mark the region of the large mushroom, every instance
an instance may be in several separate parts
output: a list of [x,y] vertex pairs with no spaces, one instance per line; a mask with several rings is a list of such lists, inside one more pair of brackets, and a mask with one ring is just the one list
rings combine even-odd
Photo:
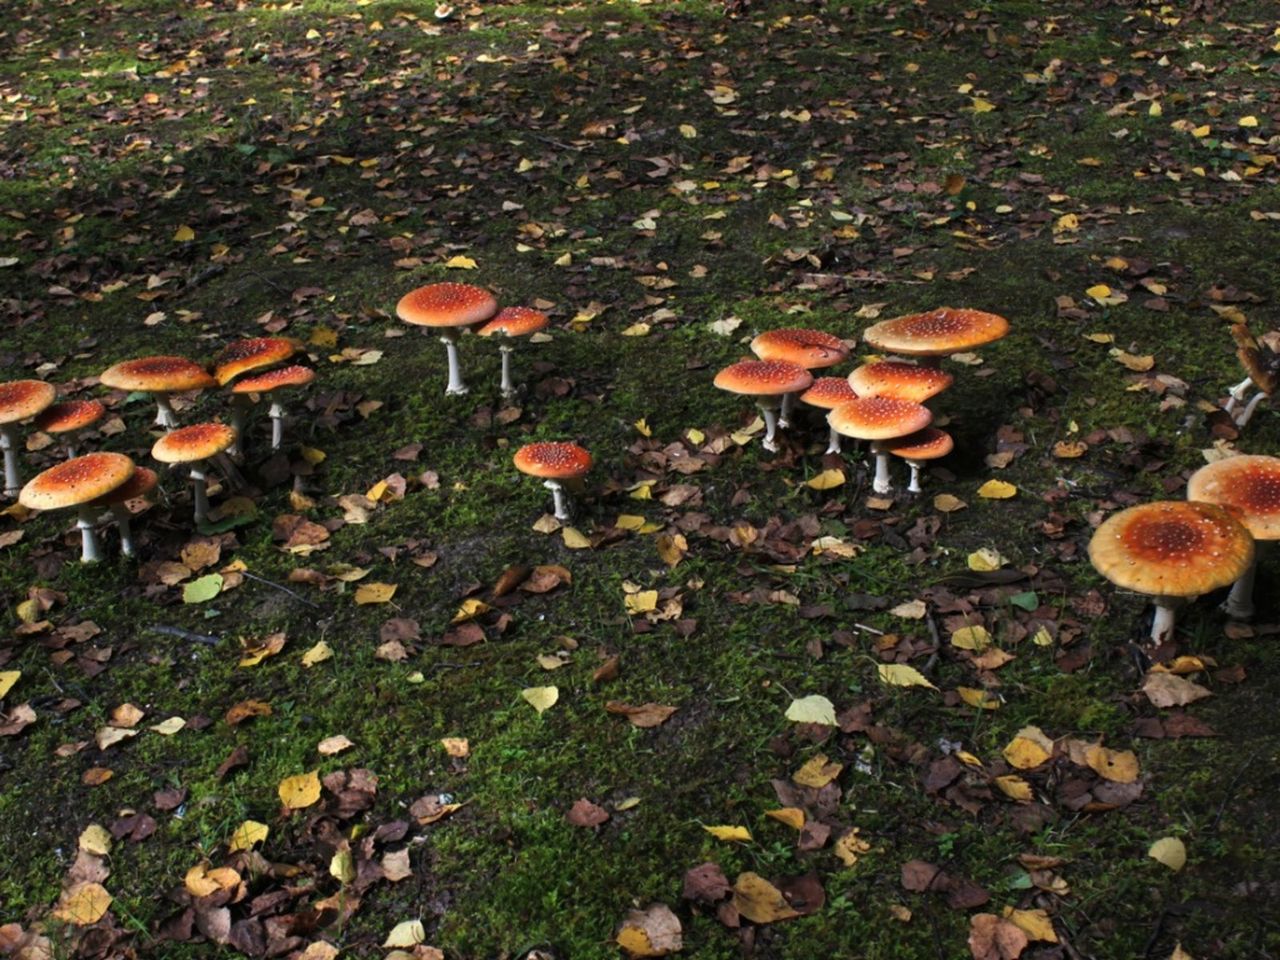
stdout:
[[163,463],[189,463],[189,475],[193,482],[194,521],[198,525],[206,521],[209,508],[206,490],[206,468],[205,461],[230,447],[236,436],[234,428],[218,422],[208,422],[177,429],[162,436],[154,444],[151,453],[153,458]]
[[783,396],[789,393],[801,393],[813,383],[813,376],[807,369],[797,364],[785,361],[743,360],[723,369],[716,374],[713,385],[728,392],[756,397],[766,425],[766,431],[763,443],[765,449],[775,453],[778,449],[775,439],[778,421],[776,412]]
[[152,394],[157,403],[158,411],[155,423],[166,429],[173,429],[178,423],[169,399],[172,394],[206,389],[216,385],[215,379],[200,365],[184,357],[167,355],[146,357],[120,362],[110,367],[101,374],[99,379],[103,385],[111,388]]
[[36,380],[20,380],[0,384],[0,448],[3,452],[4,470],[4,492],[6,496],[16,496],[23,486],[18,466],[19,435],[17,429],[17,423],[35,416],[51,405],[56,397],[56,390],[52,384]]
[[[1274,393],[1280,383],[1280,359],[1274,352],[1267,358],[1263,357],[1261,347],[1244,323],[1232,324],[1230,332],[1237,345],[1237,357],[1246,373],[1246,378],[1230,389],[1228,400],[1224,408],[1232,417],[1237,427],[1242,428],[1248,423],[1260,402]],[[1250,386],[1255,386],[1258,390],[1248,403],[1244,403]],[[1237,415],[1236,407],[1243,404]]]
[[76,456],[75,443],[80,431],[98,422],[105,414],[106,408],[101,401],[94,399],[82,399],[56,403],[48,407],[35,418],[33,426],[47,434],[67,434],[65,442],[68,456],[72,457]]
[[[297,365],[290,365],[240,379],[230,388],[235,397],[251,398],[257,394],[272,393],[272,401],[268,415],[272,421],[272,450],[278,450],[282,444],[283,434],[284,407],[278,395],[282,390],[303,386],[315,380],[315,372],[310,368]],[[234,425],[237,435],[237,447],[242,441],[242,425]]]
[[828,421],[832,429],[845,436],[873,441],[870,448],[876,459],[872,490],[878,494],[891,493],[892,485],[889,469],[889,455],[882,441],[903,437],[924,429],[932,421],[932,414],[926,407],[911,401],[879,396],[869,396],[839,405],[829,413]]
[[[799,396],[800,402],[829,411],[842,404],[857,399],[858,395],[845,377],[819,377],[813,381],[812,385]],[[826,454],[841,454],[841,435],[833,428],[829,428],[829,442]]]
[[970,350],[1001,338],[1009,332],[1009,321],[998,315],[978,310],[943,307],[931,311],[903,316],[880,322],[867,329],[863,336],[866,343],[880,350],[899,355],[918,357],[921,365],[938,367],[942,357]]
[[1213,503],[1225,507],[1246,527],[1257,543],[1254,561],[1234,585],[1224,604],[1224,612],[1233,619],[1249,619],[1255,614],[1253,595],[1257,566],[1266,544],[1280,538],[1280,458],[1260,455],[1239,455],[1211,463],[1196,471],[1188,481],[1187,500]]
[[473,326],[492,317],[497,310],[497,301],[490,292],[472,285],[448,282],[427,285],[415,289],[404,295],[397,304],[397,314],[401,320],[409,324],[437,329],[447,351],[448,369],[448,382],[445,395],[462,395],[469,392],[462,379],[457,348],[457,340],[463,328]]
[[93,529],[94,501],[125,484],[135,472],[134,462],[128,457],[119,453],[97,452],[65,461],[40,473],[22,488],[18,501],[24,506],[36,510],[50,510],[76,507],[78,512],[77,525],[81,533],[82,549],[81,561],[85,563],[96,562],[103,558]]
[[154,489],[158,482],[157,474],[149,468],[139,466],[125,483],[106,494],[95,499],[89,505],[93,507],[109,507],[115,520],[120,539],[121,553],[125,556],[133,557],[135,551],[131,525],[132,514],[127,504],[130,501],[144,497]]
[[953,375],[938,368],[896,360],[881,360],[858,367],[848,375],[848,384],[860,396],[882,396],[922,403],[948,388],[954,381]]
[[[823,369],[841,363],[849,356],[850,348],[846,343],[834,335],[821,331],[804,328],[780,328],[761,333],[750,342],[750,350],[762,360],[782,361],[796,364],[808,370]],[[793,391],[784,395],[778,418],[778,426],[784,429],[788,427],[790,414],[797,392]]]
[[920,494],[919,474],[926,461],[942,458],[951,453],[954,447],[954,441],[950,434],[940,429],[930,426],[915,433],[902,437],[882,441],[880,446],[888,452],[905,460],[911,470],[908,492]]
[[517,391],[511,377],[510,366],[510,357],[514,350],[513,342],[516,337],[528,336],[546,327],[549,321],[546,315],[540,311],[525,307],[508,307],[502,309],[491,319],[479,326],[475,332],[482,337],[501,336],[502,340],[499,348],[501,355],[501,382],[500,387],[502,396],[507,399],[514,397]]
[[563,490],[565,482],[580,481],[591,468],[593,461],[591,454],[584,448],[569,442],[544,442],[531,443],[521,447],[513,457],[513,463],[519,471],[544,480],[544,485],[553,492],[554,517],[562,521],[570,519]]
[[1093,566],[1114,585],[1153,597],[1155,609],[1150,639],[1158,645],[1173,635],[1177,606],[1186,600],[1238,581],[1254,561],[1255,547],[1251,533],[1225,508],[1212,503],[1181,501],[1158,501],[1123,509],[1105,520],[1094,532],[1087,549]]

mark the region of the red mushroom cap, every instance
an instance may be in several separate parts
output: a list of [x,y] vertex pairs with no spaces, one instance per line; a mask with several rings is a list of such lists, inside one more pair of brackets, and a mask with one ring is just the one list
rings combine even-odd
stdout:
[[35,418],[34,424],[38,429],[47,433],[61,433],[79,430],[96,422],[104,416],[106,408],[103,403],[95,399],[64,401],[48,407]]
[[900,361],[887,360],[867,364],[852,371],[848,377],[849,384],[860,396],[877,395],[907,400],[920,403],[948,388],[955,380],[951,374],[939,369]]
[[128,457],[119,453],[96,452],[65,461],[40,473],[24,486],[19,495],[19,502],[30,509],[49,510],[81,505],[92,501],[123,485],[135,471],[134,462]]
[[822,368],[838,364],[848,357],[850,350],[845,343],[833,335],[817,330],[798,328],[783,328],[764,332],[753,339],[750,345],[751,351],[763,360],[784,361],[797,364],[807,369]]
[[813,377],[806,368],[791,362],[772,360],[744,360],[731,365],[718,372],[713,383],[716,387],[738,394],[762,396],[774,396],[806,390],[813,383]]
[[433,327],[452,327],[469,326],[491,318],[497,309],[497,302],[491,293],[479,287],[466,284],[448,282],[427,285],[413,290],[403,296],[397,304],[396,313],[402,321],[414,325]]
[[158,480],[156,472],[146,467],[138,466],[130,477],[125,483],[106,494],[95,499],[91,502],[91,506],[108,506],[143,497],[156,487]]
[[231,388],[232,394],[240,394],[269,392],[276,389],[299,386],[312,382],[315,378],[315,372],[310,368],[297,365],[291,365],[244,378],[236,382]]
[[836,407],[828,415],[828,422],[837,433],[858,439],[875,440],[891,439],[914,433],[928,426],[932,418],[931,412],[922,405],[909,401],[886,397],[862,397]]
[[907,436],[889,439],[881,442],[881,446],[886,450],[904,459],[916,461],[936,459],[946,456],[954,450],[954,441],[950,434],[940,429],[930,426]]
[[215,386],[217,382],[199,365],[185,357],[175,356],[152,356],[120,362],[110,367],[100,375],[100,382],[107,387],[131,391],[168,393],[203,389]]
[[1261,455],[1243,455],[1231,457],[1203,466],[1192,475],[1188,483],[1187,500],[1215,503],[1228,509],[1250,532],[1256,540],[1280,540],[1280,458]]
[[207,422],[174,430],[159,438],[153,446],[151,454],[154,459],[166,463],[185,463],[203,460],[228,448],[235,440],[236,432],[233,427],[216,422]]
[[514,466],[522,472],[537,477],[549,479],[574,479],[584,476],[590,469],[593,463],[592,455],[585,449],[570,442],[534,442],[521,447],[513,457]]
[[975,310],[943,307],[931,311],[899,317],[881,322],[864,331],[864,341],[878,349],[909,356],[943,356],[971,349],[1004,337],[1009,329],[1009,322],[999,315]]
[[56,397],[56,388],[51,384],[37,380],[20,380],[0,384],[0,424],[19,422],[34,416],[51,405]]
[[858,394],[844,377],[821,377],[814,380],[813,385],[800,396],[801,401],[810,405],[830,410],[843,403],[849,402],[858,398]]
[[511,337],[529,335],[547,326],[549,321],[546,315],[540,311],[525,307],[507,307],[498,312],[494,317],[486,322],[475,331],[478,335],[486,337],[499,334]]
[[234,341],[226,346],[214,361],[214,377],[219,385],[225,385],[242,373],[280,363],[297,353],[303,347],[297,339],[286,337],[255,337]]

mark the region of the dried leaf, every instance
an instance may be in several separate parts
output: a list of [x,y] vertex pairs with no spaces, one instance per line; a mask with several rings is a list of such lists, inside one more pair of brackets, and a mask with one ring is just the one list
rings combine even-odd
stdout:
[[917,686],[938,689],[915,668],[905,664],[879,664],[877,669],[880,680],[885,683],[891,685],[912,687]]
[[1174,837],[1164,837],[1154,842],[1148,852],[1148,856],[1156,860],[1176,873],[1186,865],[1187,855],[1185,844],[1181,839]]
[[521,691],[521,697],[532,706],[540,715],[556,703],[559,697],[558,687],[554,686],[529,687]]
[[834,705],[827,697],[815,694],[797,699],[792,701],[785,714],[786,719],[798,723],[812,723],[830,726],[838,726]]
[[278,794],[284,806],[291,810],[304,808],[315,804],[321,797],[321,785],[317,770],[285,778],[278,786]]

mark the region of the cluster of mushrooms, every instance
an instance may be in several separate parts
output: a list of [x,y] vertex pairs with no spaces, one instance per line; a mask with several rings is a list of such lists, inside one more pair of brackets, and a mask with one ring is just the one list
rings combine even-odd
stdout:
[[875,460],[874,493],[891,493],[890,455],[904,459],[911,469],[908,492],[920,493],[919,472],[925,462],[946,456],[955,446],[949,433],[930,425],[934,414],[923,404],[953,384],[954,376],[940,368],[941,358],[972,350],[1007,335],[1010,324],[1000,315],[976,310],[945,307],[880,322],[863,332],[865,343],[888,355],[856,367],[847,377],[825,376],[815,379],[811,371],[835,366],[850,358],[851,345],[829,333],[809,329],[787,328],[768,331],[754,338],[749,346],[758,359],[739,361],[718,372],[713,383],[726,391],[756,397],[765,422],[764,448],[777,451],[777,430],[789,428],[794,400],[826,410],[830,437],[827,453],[840,453],[841,436],[870,441]]
[[[221,455],[242,460],[248,416],[261,396],[271,396],[272,450],[282,446],[284,410],[280,397],[284,391],[306,385],[316,376],[311,368],[287,362],[303,348],[297,340],[283,337],[256,337],[232,342],[215,359],[210,369],[181,356],[152,356],[123,361],[108,368],[99,376],[100,385],[129,392],[151,394],[158,407],[155,423],[165,431],[153,444],[150,455],[161,464],[185,464],[192,483],[195,524],[205,523],[209,512],[206,484],[207,462]],[[99,561],[103,556],[93,529],[98,511],[109,507],[118,527],[122,554],[134,555],[129,503],[146,497],[157,487],[158,474],[120,453],[97,452],[76,456],[79,435],[103,418],[107,407],[96,398],[56,402],[57,387],[41,380],[21,380],[0,384],[0,437],[3,441],[5,494],[31,510],[76,509],[82,539],[82,562]],[[63,437],[68,458],[23,484],[19,466],[19,426],[26,421],[45,434]],[[176,394],[192,394],[218,386],[229,388],[233,424],[214,421],[180,427],[170,398]]]

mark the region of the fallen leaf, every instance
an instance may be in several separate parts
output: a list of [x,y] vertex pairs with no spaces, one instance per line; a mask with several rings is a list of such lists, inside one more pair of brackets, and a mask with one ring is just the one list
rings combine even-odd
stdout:
[[425,941],[425,928],[420,920],[403,921],[396,925],[388,934],[382,945],[384,947],[412,947]]
[[189,604],[207,602],[220,594],[224,581],[222,575],[218,573],[212,573],[187,583],[183,586],[183,602]]
[[681,950],[683,946],[681,925],[677,916],[664,904],[654,904],[645,909],[630,911],[620,926],[615,939],[619,946],[631,957],[640,958],[665,956]]
[[1212,695],[1207,688],[1172,673],[1152,671],[1144,679],[1142,691],[1154,706],[1162,708],[1185,705]]
[[704,825],[703,829],[719,840],[726,842],[750,842],[752,837],[748,829],[742,826],[722,825],[709,826]]
[[985,482],[977,491],[977,495],[986,499],[1008,499],[1014,497],[1017,492],[1017,486],[1004,480],[992,479]]
[[397,585],[377,582],[363,583],[355,590],[354,600],[357,605],[378,604],[390,602],[397,589]]
[[233,852],[252,849],[254,845],[265,841],[269,834],[269,827],[265,824],[252,820],[245,820],[232,834],[228,840],[228,851]]
[[15,670],[13,671],[0,671],[0,701],[7,695],[21,675],[21,671]]
[[765,924],[793,918],[801,916],[800,912],[791,907],[779,889],[767,880],[753,872],[747,871],[739,875],[735,881],[733,889],[733,906],[742,917],[755,923]]
[[885,683],[891,685],[912,687],[917,686],[938,689],[915,668],[905,664],[879,664],[877,669],[880,680]]
[[1121,783],[1132,783],[1137,780],[1139,773],[1139,762],[1133,751],[1116,751],[1094,744],[1084,753],[1087,765],[1106,780]]
[[344,735],[335,735],[324,739],[318,743],[317,750],[321,755],[330,756],[339,753],[354,746],[354,744],[349,738]]
[[785,714],[786,719],[798,723],[812,723],[830,726],[838,726],[834,705],[827,697],[815,694],[797,699],[792,701]]
[[544,712],[556,703],[559,697],[558,687],[554,686],[529,687],[521,691],[521,697],[527,702],[540,714]]
[[1016,769],[1023,770],[1032,769],[1041,765],[1051,758],[1053,753],[1053,742],[1038,727],[1028,726],[1021,729],[1003,749],[1002,753],[1006,760]]
[[618,701],[608,701],[605,706],[606,712],[625,716],[632,725],[641,728],[651,728],[661,725],[677,711],[677,707],[648,702],[641,705],[631,705]]
[[979,913],[970,917],[970,931],[968,942],[974,960],[1017,960],[1029,944],[1029,937],[1018,925],[994,914]]
[[1018,926],[1027,935],[1030,940],[1053,943],[1058,943],[1058,938],[1048,913],[1043,909],[1032,909],[1024,910],[1006,906],[1003,911],[1003,917]]
[[1164,837],[1154,842],[1148,852],[1148,856],[1156,860],[1174,872],[1180,871],[1186,865],[1187,855],[1185,844],[1181,839],[1174,837]]
[[318,771],[314,770],[309,772],[285,778],[278,786],[278,794],[284,806],[290,810],[303,808],[313,805],[321,798],[321,787]]
[[91,824],[83,830],[78,839],[78,849],[97,857],[105,857],[111,852],[112,840],[110,833],[102,826],[95,824]]
[[321,640],[305,651],[301,659],[302,665],[308,668],[332,658],[333,654],[332,648],[325,641]]
[[84,926],[96,923],[103,917],[113,901],[111,894],[100,883],[90,882],[77,884],[63,892],[51,915],[55,919],[78,926]]
[[824,754],[819,753],[808,760],[793,774],[792,779],[797,785],[819,789],[824,787],[838,776],[843,769],[843,764],[832,761]]

